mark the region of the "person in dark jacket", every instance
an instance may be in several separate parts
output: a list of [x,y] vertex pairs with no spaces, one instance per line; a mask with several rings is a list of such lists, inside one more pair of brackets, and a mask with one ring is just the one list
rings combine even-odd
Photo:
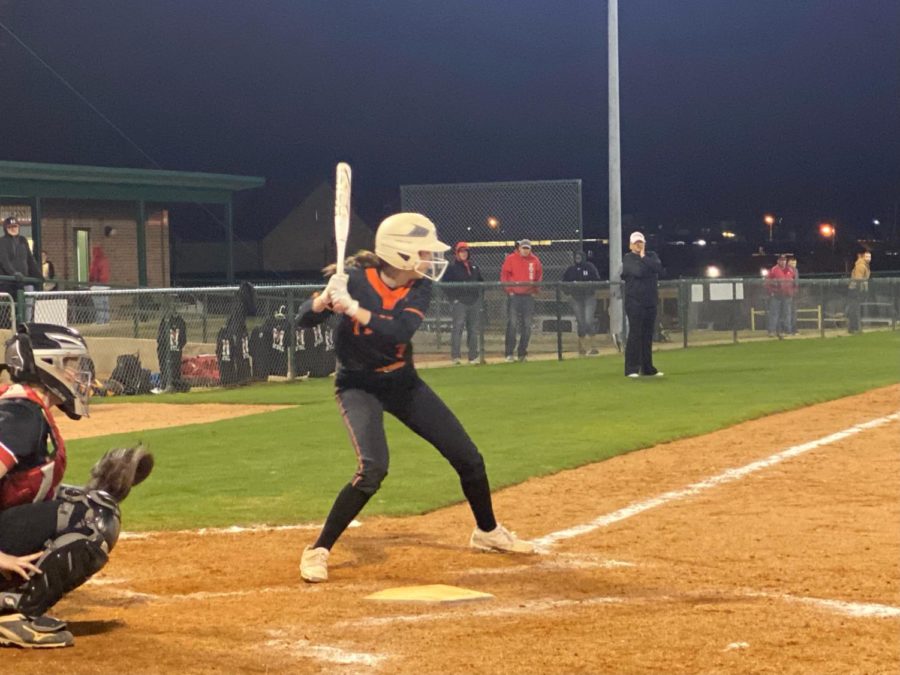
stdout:
[[[32,253],[27,239],[20,234],[20,223],[14,215],[3,220],[4,237],[0,237],[0,275],[16,278],[12,280],[0,280],[0,293],[8,293],[15,301],[18,289],[33,290],[34,286],[24,284],[21,277],[28,277],[42,279],[41,269]],[[31,317],[26,315],[26,321],[30,321]],[[4,325],[8,325],[9,319],[6,319]]]
[[[563,287],[563,291],[571,297],[571,301],[576,320],[578,339],[578,350],[580,355],[590,354],[594,355],[599,354],[594,342],[595,338],[594,320],[596,304],[595,292],[597,287],[590,282],[596,282],[600,280],[599,274],[595,266],[586,260],[584,251],[575,251],[574,256],[574,264],[565,270],[562,281],[572,284]],[[589,282],[583,285],[575,285],[575,282]]]
[[662,267],[660,260],[655,252],[647,251],[645,239],[641,232],[633,232],[630,237],[630,252],[623,257],[621,278],[625,285],[625,310],[628,322],[628,334],[625,353],[625,376],[636,378],[641,375],[654,376],[664,375],[654,367],[652,360],[652,342],[656,326],[658,295],[658,277]]
[[[452,304],[451,358],[454,364],[461,364],[461,343],[463,328],[467,333],[468,363],[473,364],[479,363],[479,349],[478,342],[480,331],[482,300],[483,291],[481,287],[461,288],[452,288],[448,287],[443,290]],[[455,283],[478,282],[484,281],[480,268],[471,261],[470,250],[466,242],[458,242],[455,247],[455,261],[448,266],[442,281]]]

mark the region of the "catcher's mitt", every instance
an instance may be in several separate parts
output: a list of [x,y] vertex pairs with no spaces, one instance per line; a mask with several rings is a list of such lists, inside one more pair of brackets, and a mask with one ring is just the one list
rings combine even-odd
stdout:
[[142,445],[135,448],[123,448],[110,450],[97,462],[91,470],[91,477],[85,488],[89,490],[97,489],[108,492],[118,503],[125,499],[133,486],[139,484],[148,477],[154,467],[154,460],[153,455],[147,452]]

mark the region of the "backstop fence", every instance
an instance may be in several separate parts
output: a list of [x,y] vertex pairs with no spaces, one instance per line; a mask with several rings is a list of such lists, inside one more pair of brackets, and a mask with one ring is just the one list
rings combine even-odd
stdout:
[[[329,324],[308,330],[297,327],[295,317],[302,302],[321,286],[297,285],[256,286],[256,312],[249,314],[236,287],[19,292],[13,316],[11,297],[0,295],[0,329],[25,321],[62,325],[77,329],[85,338],[95,364],[98,393],[181,391],[190,387],[233,385],[255,380],[328,376],[334,369],[334,347]],[[900,277],[871,278],[865,289],[851,290],[846,279],[800,279],[787,306],[784,320],[772,325],[772,306],[764,279],[700,280],[660,281],[656,346],[662,348],[768,339],[770,332],[781,337],[822,337],[852,330],[857,318],[860,330],[896,330],[900,309]],[[531,331],[526,355],[533,359],[577,359],[580,350],[611,354],[618,350],[608,320],[610,282],[582,283],[542,282],[526,327]],[[482,363],[503,361],[508,354],[509,289],[496,282],[478,284],[482,294],[474,309],[475,362]],[[436,283],[430,309],[413,342],[419,367],[450,364],[454,313],[461,316],[460,307],[451,298],[458,284]],[[579,327],[572,294],[595,309],[590,324],[581,327],[586,336],[579,344]],[[461,335],[461,361],[468,361],[467,336]]]
[[557,281],[573,261],[573,253],[583,247],[582,186],[580,179],[554,180],[401,186],[402,210],[422,213],[440,225],[440,238],[450,245],[466,240],[474,252],[474,259],[482,268],[485,278],[498,278],[503,261],[518,240],[528,239],[538,246],[546,280]]

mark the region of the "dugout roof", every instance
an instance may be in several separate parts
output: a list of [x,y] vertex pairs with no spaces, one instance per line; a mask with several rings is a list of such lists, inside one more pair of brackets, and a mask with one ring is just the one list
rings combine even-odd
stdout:
[[28,200],[32,207],[32,230],[36,251],[41,249],[41,200],[49,198],[132,201],[136,203],[136,218],[138,230],[138,259],[142,284],[146,281],[146,254],[144,250],[145,204],[149,202],[162,203],[183,202],[203,204],[220,204],[224,206],[228,251],[228,277],[230,282],[234,277],[233,254],[233,194],[239,191],[261,187],[265,184],[265,179],[260,177],[205,173],[4,161],[0,161],[0,197]]

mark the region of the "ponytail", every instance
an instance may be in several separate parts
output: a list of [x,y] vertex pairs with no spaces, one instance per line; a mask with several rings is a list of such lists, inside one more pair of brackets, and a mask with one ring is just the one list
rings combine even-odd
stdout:
[[[345,261],[345,268],[354,267],[365,269],[368,268],[380,268],[384,265],[374,252],[366,250],[361,250],[352,256],[348,257]],[[324,276],[329,277],[336,273],[336,264],[333,263],[322,269]]]

